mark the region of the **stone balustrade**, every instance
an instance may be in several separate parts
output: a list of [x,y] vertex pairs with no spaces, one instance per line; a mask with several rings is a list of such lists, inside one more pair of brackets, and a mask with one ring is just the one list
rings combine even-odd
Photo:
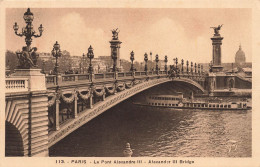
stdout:
[[29,79],[27,78],[6,78],[5,83],[6,93],[19,92],[25,91],[29,91]]

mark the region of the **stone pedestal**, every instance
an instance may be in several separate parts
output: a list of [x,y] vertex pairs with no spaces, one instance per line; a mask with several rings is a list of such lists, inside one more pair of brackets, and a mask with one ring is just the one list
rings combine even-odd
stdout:
[[[23,156],[38,156],[42,157],[44,156],[48,156],[48,98],[45,81],[45,75],[40,73],[41,69],[16,69],[14,74],[11,75],[10,78],[19,80],[22,79],[28,79],[28,89],[19,93],[22,94],[26,97],[24,99],[13,99],[11,100],[21,101],[21,103],[27,104],[18,114],[22,113],[22,116],[14,116],[19,118],[20,122],[26,122],[24,129],[20,129],[20,124],[16,125],[18,121],[9,121],[12,125],[16,126],[19,131],[28,145],[23,149],[27,152]],[[15,107],[13,110],[9,111],[12,115],[17,114]],[[15,98],[15,96],[11,97]]]
[[213,91],[215,90],[216,86],[216,75],[213,73],[209,73],[206,79],[207,79],[208,86],[207,84],[207,86],[209,95],[213,95]]
[[28,87],[29,91],[39,91],[46,90],[45,77],[45,75],[40,72],[42,70],[40,69],[16,69],[14,73],[9,77],[14,78],[25,78],[29,79],[29,83]]
[[212,62],[213,64],[212,68],[212,72],[221,72],[223,70],[223,66],[221,64],[221,48],[223,37],[221,37],[218,33],[218,35],[216,34],[211,38],[213,47]]

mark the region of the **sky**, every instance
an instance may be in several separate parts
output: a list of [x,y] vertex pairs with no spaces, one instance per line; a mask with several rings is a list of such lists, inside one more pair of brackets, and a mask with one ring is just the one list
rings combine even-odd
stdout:
[[[212,43],[211,38],[215,32],[210,27],[223,24],[220,34],[224,37],[222,47],[222,63],[234,62],[235,54],[241,42],[242,49],[245,53],[247,62],[252,62],[252,13],[251,9],[237,8],[225,8],[219,9],[209,8],[205,9],[195,8],[171,8],[167,9],[163,8],[73,8],[31,8],[31,12],[35,15],[33,23],[35,31],[38,32],[38,28],[41,23],[45,29],[41,38],[33,38],[32,46],[36,46],[39,52],[51,52],[53,45],[57,40],[60,43],[61,49],[69,51],[71,55],[80,56],[85,53],[91,44],[94,49],[95,57],[102,56],[110,56],[110,45],[109,41],[113,38],[111,30],[117,28],[120,30],[118,39],[122,42],[120,50],[120,58],[129,60],[131,50],[135,52],[135,60],[142,62],[146,51],[149,55],[151,51],[154,59],[157,53],[162,60],[166,54],[171,64],[173,58],[178,57],[179,61],[181,59],[202,63],[207,63],[211,61],[212,57]],[[20,28],[18,32],[25,26],[23,15],[26,10],[25,8],[6,8],[6,49],[14,51],[20,50],[25,45],[24,38],[19,37],[14,34],[13,26],[16,21]]]

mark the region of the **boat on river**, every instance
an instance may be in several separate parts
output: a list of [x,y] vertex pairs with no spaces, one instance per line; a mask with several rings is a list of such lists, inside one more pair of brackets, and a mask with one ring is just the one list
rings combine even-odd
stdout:
[[217,98],[213,100],[192,99],[188,99],[184,98],[182,93],[178,93],[175,95],[150,95],[146,97],[146,103],[143,104],[139,103],[135,103],[135,104],[148,106],[157,107],[171,108],[182,109],[198,109],[217,110],[247,110],[252,108],[247,104],[247,100],[235,102],[229,101],[223,101]]

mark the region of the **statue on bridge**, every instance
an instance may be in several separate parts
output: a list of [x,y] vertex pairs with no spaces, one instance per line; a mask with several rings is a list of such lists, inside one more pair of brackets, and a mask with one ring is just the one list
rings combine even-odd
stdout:
[[111,30],[113,35],[112,38],[113,36],[113,40],[118,40],[118,33],[121,31],[117,31],[118,29],[119,28]]
[[36,46],[35,48],[34,46],[31,50],[28,46],[24,46],[22,50],[22,52],[16,52],[19,62],[19,68],[24,69],[28,69],[37,67],[37,60],[39,56],[40,55],[36,52],[37,50]]
[[220,25],[217,27],[209,27],[214,29],[214,34],[215,32],[214,36],[219,36],[220,35],[219,32],[221,28],[223,25],[224,24]]

